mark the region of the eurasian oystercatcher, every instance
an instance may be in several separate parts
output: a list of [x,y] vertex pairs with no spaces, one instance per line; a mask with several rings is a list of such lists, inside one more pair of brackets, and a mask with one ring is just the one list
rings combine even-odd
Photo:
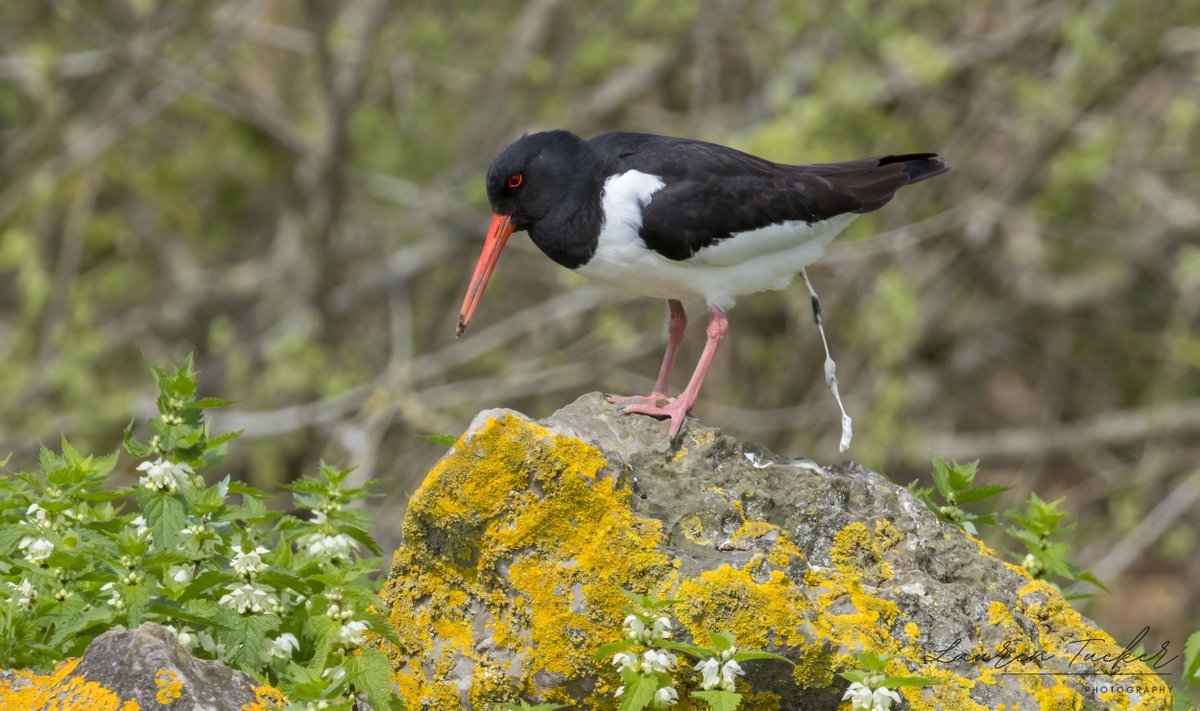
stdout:
[[[726,311],[739,295],[784,288],[800,273],[811,293],[815,321],[821,325],[819,301],[803,269],[821,257],[827,244],[857,216],[883,207],[901,187],[945,173],[950,168],[933,153],[914,153],[827,164],[801,165],[781,164],[709,142],[618,131],[585,140],[563,129],[523,136],[496,157],[487,174],[487,192],[494,216],[462,306],[456,334],[461,336],[470,321],[505,244],[513,232],[525,230],[545,255],[568,269],[633,294],[668,300],[668,346],[653,390],[649,395],[612,399],[630,403],[623,412],[671,418],[669,437],[674,440],[694,403],[718,347],[727,330]],[[706,300],[710,316],[705,347],[688,385],[676,398],[667,397],[668,380],[687,321],[681,300],[696,297]],[[842,407],[826,342],[826,379]],[[850,421],[843,408],[843,452],[849,443]]]

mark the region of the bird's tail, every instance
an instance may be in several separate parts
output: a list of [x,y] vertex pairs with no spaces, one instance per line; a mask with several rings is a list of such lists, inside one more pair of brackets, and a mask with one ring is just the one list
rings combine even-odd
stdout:
[[908,176],[908,184],[916,183],[948,172],[950,167],[934,153],[916,153],[900,155],[890,155],[878,159],[877,167],[893,164],[901,164],[903,172]]

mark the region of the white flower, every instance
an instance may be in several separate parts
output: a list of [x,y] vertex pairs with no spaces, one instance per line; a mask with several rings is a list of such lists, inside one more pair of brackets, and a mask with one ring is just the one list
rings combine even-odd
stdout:
[[235,586],[231,591],[220,598],[219,603],[231,606],[239,612],[244,614],[248,611],[257,612],[265,612],[279,604],[272,588],[259,584],[249,583]]
[[[6,583],[12,588],[14,594],[11,596],[19,610],[29,607],[37,598],[37,592],[33,585],[26,579],[23,578],[20,584],[10,582]],[[15,596],[19,593],[19,597]]]
[[332,535],[323,533],[313,533],[302,536],[297,540],[298,544],[306,548],[308,553],[316,557],[331,558],[347,558],[355,546],[354,540],[345,534]]
[[177,583],[181,584],[185,584],[191,581],[193,577],[192,569],[187,566],[172,566],[168,572],[170,578]]
[[28,561],[34,564],[39,565],[47,559],[54,552],[54,546],[52,542],[46,539],[40,538],[24,537],[18,545],[18,549],[25,550],[25,556]]
[[705,690],[710,690],[716,687],[720,682],[719,672],[720,668],[720,662],[714,658],[708,658],[696,664],[695,669],[702,673],[702,688]]
[[338,636],[338,640],[341,644],[346,645],[360,646],[364,641],[363,634],[367,628],[367,624],[362,621],[354,620],[341,625]]
[[873,702],[874,694],[871,688],[859,682],[853,682],[849,687],[843,696],[843,700],[849,699],[853,710],[856,711],[864,710],[869,711]]
[[189,651],[194,648],[198,641],[196,634],[186,627],[178,628],[169,625],[165,628],[171,632],[181,646]]
[[251,577],[267,569],[268,566],[262,560],[261,556],[269,553],[269,550],[261,546],[249,552],[239,550],[235,555],[232,565],[233,569],[241,575]]
[[342,679],[345,675],[345,668],[339,665],[339,666],[331,668],[326,668],[321,675],[322,678],[330,677],[332,682],[336,683]]
[[613,656],[613,665],[617,667],[619,671],[623,671],[627,669],[637,670],[638,664],[638,658],[636,654],[629,652],[620,652]]
[[53,522],[48,516],[46,511],[36,502],[30,505],[27,509],[26,515],[30,518],[32,524],[43,529],[50,529],[54,528]]
[[203,556],[211,553],[215,549],[216,538],[206,524],[199,523],[186,526],[179,532],[188,538],[185,542],[186,551],[195,556]]
[[675,704],[678,700],[678,695],[675,689],[670,686],[657,689],[653,700],[656,707],[663,708]]
[[739,664],[733,660],[729,660],[724,663],[721,669],[722,682],[721,685],[725,691],[734,691],[736,687],[736,677],[744,674]]
[[672,624],[670,618],[663,616],[655,620],[653,624],[653,636],[667,639],[671,639],[671,632]]
[[136,527],[136,534],[140,537],[145,536],[148,540],[152,539],[147,526],[145,518],[141,515],[131,520],[131,524]]
[[299,647],[298,639],[291,633],[284,633],[273,640],[270,645],[269,651],[270,657],[281,659],[289,659]]
[[900,701],[900,697],[894,690],[883,687],[875,689],[858,682],[853,682],[843,696],[843,700],[850,699],[853,711],[889,711],[891,704]]
[[629,638],[636,640],[641,640],[645,638],[645,626],[641,619],[636,615],[630,614],[624,619],[624,628]]
[[642,659],[642,666],[646,671],[653,672],[668,672],[670,668],[676,664],[677,660],[674,654],[652,649],[645,652]]
[[119,591],[115,587],[115,583],[109,582],[101,586],[100,591],[105,591],[110,592],[109,605],[115,607],[119,607],[123,605],[123,601],[120,596]]
[[871,711],[889,711],[892,702],[900,702],[900,697],[897,692],[891,689],[882,687],[874,690]]
[[618,698],[622,696],[624,690],[624,686],[623,685],[618,687],[614,693],[614,696]]
[[139,483],[149,489],[174,493],[182,486],[190,485],[190,475],[194,473],[191,467],[186,464],[171,462],[160,457],[154,462],[144,461],[136,469],[147,473],[139,479]]
[[225,652],[225,647],[224,643],[218,643],[210,633],[206,631],[202,631],[197,634],[198,642],[203,650],[214,657],[219,658],[223,656]]

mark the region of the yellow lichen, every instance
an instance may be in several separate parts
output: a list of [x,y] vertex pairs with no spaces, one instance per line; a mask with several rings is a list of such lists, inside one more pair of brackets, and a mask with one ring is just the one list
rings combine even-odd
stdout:
[[[894,578],[889,558],[906,536],[892,521],[853,522],[834,534],[828,557],[833,567],[809,565],[799,582],[792,577],[805,558],[785,530],[750,513],[741,500],[711,486],[743,519],[726,543],[736,550],[755,552],[740,568],[729,564],[685,578],[663,552],[665,536],[661,522],[632,515],[628,490],[595,447],[507,415],[464,437],[430,474],[412,500],[403,526],[408,543],[395,552],[392,574],[382,596],[402,645],[392,652],[398,693],[412,708],[458,708],[464,695],[476,710],[494,702],[529,697],[567,702],[574,708],[613,709],[618,704],[612,693],[621,681],[605,661],[591,658],[596,648],[619,637],[626,601],[618,586],[682,599],[675,609],[686,635],[703,641],[705,631],[731,632],[741,647],[782,650],[797,663],[792,676],[801,688],[826,688],[835,682],[837,672],[858,667],[858,652],[893,654],[889,674],[925,676],[941,682],[936,687],[901,690],[912,710],[984,709],[970,694],[979,684],[996,685],[1005,673],[1018,673],[1031,702],[1044,709],[1076,709],[1083,700],[1064,680],[1031,674],[1045,668],[1033,652],[1049,654],[1059,666],[1078,650],[1070,641],[1098,637],[1097,650],[1108,654],[1115,646],[1110,637],[1090,628],[1054,588],[1009,563],[1008,569],[1028,581],[1013,609],[992,600],[965,651],[975,668],[958,675],[922,648],[922,630],[883,594]],[[720,537],[692,514],[676,524],[691,544],[710,546]],[[747,692],[741,707],[746,711],[770,711],[780,706],[775,694]],[[1134,708],[1157,709],[1170,707],[1170,694],[1160,682]],[[591,692],[573,701],[565,689],[578,679]],[[679,711],[693,708],[683,683]],[[463,679],[465,669],[471,685],[463,691],[453,680]],[[1029,619],[1038,623],[1034,639],[1026,629]],[[1146,671],[1145,665],[1129,664],[1129,673]],[[995,555],[976,539],[982,555]]]
[[[564,681],[595,676],[604,664],[590,658],[596,648],[619,635],[626,601],[617,586],[662,593],[673,587],[678,573],[660,549],[664,536],[661,522],[631,515],[628,489],[600,473],[607,463],[601,452],[577,439],[555,435],[537,425],[510,416],[492,420],[464,440],[433,470],[413,497],[404,526],[409,544],[396,551],[392,579],[382,595],[402,642],[395,680],[402,699],[417,708],[423,700],[438,708],[458,708],[459,690],[443,680],[456,664],[468,664],[473,671],[469,698],[495,702],[493,694],[528,691],[536,674],[560,674]],[[486,621],[480,630],[519,665],[519,682],[512,684],[497,678],[501,670],[480,651],[467,600],[483,601]],[[601,684],[589,700],[597,708],[615,705],[610,689]],[[449,645],[435,645],[433,631],[449,631]],[[503,579],[511,586],[511,596],[496,584]],[[427,547],[428,541],[438,541],[442,549]]]
[[139,711],[140,707],[135,698],[122,701],[117,694],[95,682],[87,681],[80,676],[71,676],[80,662],[79,658],[72,658],[61,663],[46,676],[23,670],[13,671],[13,678],[0,684],[0,706],[17,711],[28,709],[54,709],[58,711]]
[[160,669],[155,672],[155,684],[160,688],[156,695],[156,700],[163,705],[169,705],[181,697],[183,684],[174,670]]
[[289,703],[289,699],[278,690],[268,685],[261,685],[254,688],[255,700],[246,704],[241,707],[241,711],[266,711],[269,709],[286,707]]

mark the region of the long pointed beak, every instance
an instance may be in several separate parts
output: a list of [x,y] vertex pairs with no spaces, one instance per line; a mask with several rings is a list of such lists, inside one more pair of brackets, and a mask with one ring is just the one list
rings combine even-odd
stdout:
[[482,253],[476,267],[462,305],[456,331],[456,337],[461,337],[470,321],[491,275],[494,270],[501,252],[514,229],[509,216],[494,213]]

